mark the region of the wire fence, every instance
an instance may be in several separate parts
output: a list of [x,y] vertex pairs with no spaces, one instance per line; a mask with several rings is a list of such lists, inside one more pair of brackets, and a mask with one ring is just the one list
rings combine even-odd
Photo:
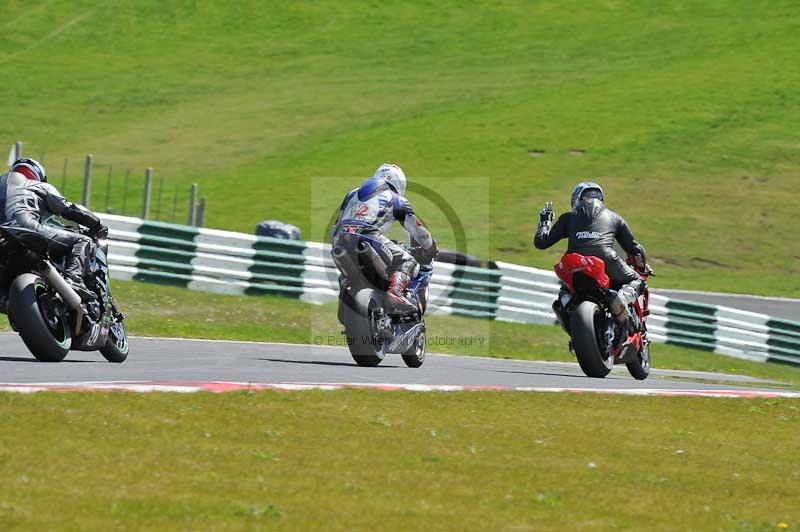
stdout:
[[[95,211],[126,216],[144,217],[145,205],[146,169],[116,167],[111,163],[97,162],[93,161],[89,181],[88,207]],[[189,186],[178,184],[162,175],[152,174],[147,219],[176,223],[186,223],[189,219],[191,191]],[[64,158],[61,175],[56,178],[51,174],[50,180],[68,199],[82,203],[86,196],[84,192],[86,179],[85,161],[74,161]]]
[[[145,218],[151,220],[202,226],[205,222],[205,198],[198,198],[196,185],[188,185],[184,182],[178,182],[151,170],[148,189],[148,169],[123,166],[88,155],[84,158],[68,157],[46,160],[47,154],[43,149],[39,154],[33,151],[23,155],[37,158],[48,170],[48,181],[53,185],[70,201],[81,203],[96,212]],[[9,157],[10,159],[22,156],[22,143],[17,143]]]

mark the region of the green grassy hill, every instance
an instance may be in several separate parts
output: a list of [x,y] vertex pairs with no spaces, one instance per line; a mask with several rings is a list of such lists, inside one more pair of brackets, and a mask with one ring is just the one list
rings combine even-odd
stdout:
[[[800,44],[800,9],[795,2],[611,2],[422,2],[373,2],[305,5],[289,2],[55,2],[5,2],[0,27],[2,147],[22,138],[30,155],[44,154],[52,175],[58,176],[66,156],[74,169],[87,150],[116,168],[152,166],[172,184],[197,182],[209,201],[207,225],[249,231],[262,218],[278,218],[300,225],[309,239],[323,238],[311,224],[311,177],[355,176],[328,181],[316,202],[335,204],[346,190],[385,159],[400,163],[411,177],[436,187],[435,177],[485,176],[489,195],[448,196],[471,231],[477,231],[492,257],[549,268],[563,248],[546,253],[531,250],[530,239],[541,203],[549,199],[565,210],[573,183],[588,177],[604,184],[609,206],[625,215],[651,253],[660,275],[654,285],[800,296],[800,254],[795,213],[800,164],[800,73],[795,52]],[[67,192],[78,198],[78,181],[72,179]],[[95,204],[102,196],[101,176],[95,186]]]

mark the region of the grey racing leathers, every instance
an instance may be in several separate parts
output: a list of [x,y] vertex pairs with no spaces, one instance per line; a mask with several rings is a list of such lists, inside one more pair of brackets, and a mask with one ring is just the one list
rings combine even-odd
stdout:
[[78,223],[96,232],[102,228],[102,223],[96,215],[85,209],[66,200],[53,185],[27,179],[19,173],[12,172],[0,176],[0,206],[2,206],[3,223],[11,222],[23,227],[34,230],[47,237],[49,241],[49,253],[54,257],[66,256],[64,268],[66,275],[75,281],[81,282],[87,269],[92,240],[85,235],[42,223],[53,214]]
[[642,277],[622,259],[613,247],[615,240],[619,243],[628,255],[633,257],[643,268],[646,263],[645,249],[635,239],[629,226],[621,216],[605,207],[601,199],[588,198],[580,201],[571,212],[563,213],[551,227],[549,222],[541,222],[534,237],[534,246],[539,249],[547,249],[564,238],[568,238],[567,252],[599,257],[604,260],[606,272],[611,281],[612,289],[618,290],[618,296],[622,304],[613,309],[619,319],[623,319],[622,313],[627,314],[628,306],[633,303],[644,286]]
[[384,234],[395,221],[399,222],[408,233],[413,241],[425,250],[429,250],[433,253],[435,249],[435,243],[429,232],[414,212],[412,206],[406,199],[395,192],[385,181],[370,178],[359,187],[349,192],[343,200],[337,220],[332,232],[332,243],[336,247],[338,238],[344,233],[360,233],[378,241],[391,257],[388,272],[401,272],[413,280],[418,271],[419,264],[403,247],[393,242]]

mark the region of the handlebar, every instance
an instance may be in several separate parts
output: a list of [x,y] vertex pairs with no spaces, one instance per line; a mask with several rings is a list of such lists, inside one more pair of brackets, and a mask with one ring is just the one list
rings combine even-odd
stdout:
[[414,258],[421,266],[426,267],[426,266],[432,269],[432,266],[435,261],[435,257],[429,257],[429,261],[426,263],[422,260],[426,255],[426,250],[421,246],[404,246]]
[[640,275],[646,277],[655,277],[656,275],[654,271],[647,262],[642,269],[638,264],[636,260],[632,257],[628,257],[626,263],[632,268]]
[[106,239],[108,238],[108,228],[106,227],[96,232],[95,232],[81,225],[79,225],[72,227],[65,227],[65,228],[86,236],[96,241]]

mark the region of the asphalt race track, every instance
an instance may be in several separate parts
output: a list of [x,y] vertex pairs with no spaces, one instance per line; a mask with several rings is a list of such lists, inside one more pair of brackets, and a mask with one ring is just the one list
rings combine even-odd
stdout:
[[355,365],[345,348],[298,345],[175,339],[131,338],[131,355],[124,364],[107,363],[99,353],[71,352],[62,363],[39,363],[30,354],[19,337],[12,333],[0,333],[0,388],[45,383],[51,385],[86,387],[88,382],[95,386],[105,383],[197,383],[326,384],[426,390],[459,388],[474,389],[515,389],[597,391],[643,394],[691,395],[722,391],[726,394],[746,396],[753,392],[776,392],[766,386],[769,382],[748,377],[692,372],[654,370],[649,379],[639,383],[630,377],[623,366],[604,379],[592,379],[584,377],[576,363],[522,361],[442,355],[429,355],[423,366],[417,369],[406,368],[399,355],[390,355],[378,368],[361,368]]

